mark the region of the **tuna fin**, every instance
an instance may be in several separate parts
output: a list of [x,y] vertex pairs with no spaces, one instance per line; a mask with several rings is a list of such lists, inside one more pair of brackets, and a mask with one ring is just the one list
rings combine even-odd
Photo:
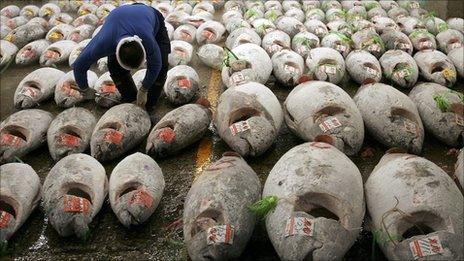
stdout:
[[228,152],[224,152],[222,155],[222,157],[241,157],[240,154],[234,151],[226,151]]

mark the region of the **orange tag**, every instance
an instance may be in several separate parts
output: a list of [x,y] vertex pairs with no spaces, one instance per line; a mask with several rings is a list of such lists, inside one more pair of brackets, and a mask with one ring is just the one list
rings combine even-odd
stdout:
[[191,89],[191,81],[187,78],[182,78],[184,79],[179,79],[178,81],[178,85],[181,87],[189,89],[190,87]]
[[153,199],[149,193],[145,191],[141,190],[137,190],[137,192],[133,194],[133,195],[130,201],[130,204],[143,205],[147,208],[151,208],[153,203]]
[[164,128],[162,129],[161,129],[157,136],[159,138],[163,141],[167,143],[170,143],[175,140],[176,134],[171,128]]
[[79,91],[72,88],[67,84],[65,83],[61,88],[64,93],[68,96],[74,97],[78,97],[82,95],[80,93]]
[[12,216],[10,213],[4,211],[0,211],[0,229],[3,229],[7,227],[8,223]]
[[122,134],[124,133],[112,129],[107,132],[104,137],[104,140],[114,144],[119,145],[121,142],[124,135]]
[[17,136],[7,133],[2,135],[0,142],[2,146],[19,147],[24,141],[24,140]]
[[23,51],[22,54],[23,57],[27,57],[32,58],[36,56],[36,52],[31,49],[27,49]]
[[202,36],[209,40],[211,40],[212,37],[213,39],[214,33],[212,33],[212,32],[208,30],[205,30],[202,32]]
[[87,199],[75,196],[69,195],[65,195],[64,198],[64,212],[79,213],[89,214],[90,203]]
[[117,89],[115,85],[116,84],[104,84],[100,90],[100,93],[116,93]]
[[71,147],[78,147],[81,139],[78,137],[66,133],[62,133],[58,138],[58,144],[62,146]]
[[187,41],[191,40],[192,38],[193,37],[189,34],[185,32],[181,32],[181,39],[183,39]]
[[60,56],[61,55],[57,52],[51,50],[47,50],[49,51],[46,51],[45,56],[44,54],[45,58],[50,59],[58,59]]
[[78,33],[73,33],[70,38],[71,40],[76,42],[80,40],[81,39],[81,35]]

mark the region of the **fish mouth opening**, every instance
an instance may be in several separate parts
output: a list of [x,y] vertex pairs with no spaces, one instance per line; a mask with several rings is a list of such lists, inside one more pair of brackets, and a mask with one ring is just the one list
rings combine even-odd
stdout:
[[203,231],[205,231],[209,228],[217,224],[224,224],[225,219],[223,214],[222,211],[220,211],[216,209],[207,209],[200,213],[195,220],[191,230],[190,232],[192,238],[197,234]]
[[100,130],[107,129],[111,129],[116,131],[120,131],[122,128],[122,124],[118,122],[110,122],[103,124],[100,128]]
[[175,47],[173,48],[175,53],[179,56],[183,58],[185,58],[189,55],[186,54],[188,53],[187,50],[183,49],[185,48],[177,47]]
[[438,62],[434,64],[433,63],[431,70],[431,74],[438,73],[440,73],[448,67],[442,62]]
[[298,197],[295,202],[294,208],[294,212],[304,212],[316,218],[322,217],[328,219],[330,219],[341,222],[343,226],[344,220],[340,220],[341,209],[339,209],[341,205],[339,200],[331,195],[327,194],[318,193],[310,192],[305,194]]
[[142,186],[142,184],[138,182],[129,182],[122,188],[120,193],[117,195],[117,199],[118,199],[127,194],[130,192],[139,190]]
[[0,214],[2,211],[7,213],[14,217],[16,220],[17,216],[17,208],[15,207],[16,203],[14,200],[8,197],[0,197]]
[[45,58],[52,59],[59,59],[61,56],[61,52],[57,49],[50,49],[45,52]]
[[454,38],[450,39],[447,43],[448,48],[450,49],[454,49],[462,46],[462,45],[461,41],[457,38]]
[[1,133],[1,142],[2,146],[18,146],[23,143],[27,143],[29,134],[28,130],[20,126],[12,125],[11,125],[4,127],[4,128]]
[[32,49],[32,47],[28,46],[30,47],[25,48],[22,53],[21,56],[25,58],[31,58],[36,56],[36,52]]
[[62,128],[61,128],[57,138],[58,139],[58,143],[62,146],[71,147],[77,147],[82,140],[82,136],[81,131],[77,128],[73,126],[66,126]]
[[211,28],[205,28],[202,33],[202,36],[206,38],[208,40],[210,40],[216,38],[216,32]]
[[336,67],[338,64],[336,60],[332,59],[328,58],[330,59],[323,59],[319,61],[319,65],[320,67],[325,66]]
[[189,77],[185,76],[177,76],[175,80],[175,84],[179,87],[184,89],[188,89],[192,88],[192,82]]
[[238,122],[245,121],[252,117],[256,117],[261,116],[262,113],[256,109],[255,108],[245,107],[246,108],[241,108],[232,112],[230,116],[229,125],[230,126]]
[[430,49],[433,45],[432,41],[428,38],[427,37],[423,37],[419,39],[418,42],[419,47],[419,51]]
[[182,39],[191,40],[192,38],[192,37],[191,33],[187,30],[182,30],[180,31],[182,38]]
[[345,109],[341,107],[333,105],[329,106],[327,106],[321,109],[314,114],[313,119],[314,123],[315,123],[322,120],[324,118],[337,115],[345,112]]
[[373,64],[369,62],[365,62],[367,63],[363,63],[363,67],[364,67],[370,72],[375,71],[375,74],[378,75],[379,73],[379,71],[377,67]]
[[433,213],[423,211],[419,211],[405,216],[399,221],[397,229],[398,234],[401,235],[401,241],[404,241],[410,238],[417,236],[426,235],[438,231],[443,230],[447,231],[448,230],[447,226],[442,218],[437,215]]
[[40,92],[41,94],[41,88],[39,84],[39,83],[32,81],[28,81],[23,84],[23,88],[21,92],[22,95],[32,98],[35,98]]
[[88,200],[91,205],[92,203],[92,197],[90,192],[89,194],[90,189],[84,185],[82,184],[76,183],[72,183],[67,185],[69,188],[66,192],[65,194],[70,196],[74,196],[80,198],[82,198]]
[[402,62],[398,63],[397,63],[393,69],[393,76],[398,79],[404,79],[405,82],[408,82],[411,76],[412,76],[409,71],[412,69],[410,65],[410,64]]

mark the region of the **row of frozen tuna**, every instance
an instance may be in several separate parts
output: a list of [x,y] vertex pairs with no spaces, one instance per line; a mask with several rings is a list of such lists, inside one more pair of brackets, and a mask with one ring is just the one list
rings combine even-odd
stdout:
[[[311,81],[299,85],[289,94],[282,108],[278,100],[269,88],[257,82],[251,82],[227,89],[220,97],[214,122],[218,135],[234,150],[244,156],[258,156],[265,152],[274,142],[279,133],[284,119],[290,130],[305,141],[315,141],[322,140],[333,145],[348,155],[356,155],[362,146],[364,139],[364,128],[381,143],[388,147],[400,147],[416,154],[421,153],[424,137],[424,126],[433,135],[450,146],[459,146],[459,140],[464,136],[464,122],[463,118],[464,96],[436,83],[421,83],[414,87],[409,96],[388,85],[378,83],[364,84],[353,99],[341,88],[328,82]],[[107,111],[96,126],[94,115],[81,108],[73,108],[62,113],[49,128],[52,117],[50,113],[39,110],[25,110],[13,114],[0,125],[2,136],[2,159],[11,159],[15,156],[20,157],[41,144],[48,129],[49,148],[53,158],[57,159],[69,153],[85,151],[90,142],[92,155],[102,160],[119,157],[142,141],[149,131],[150,123],[146,112],[134,105],[123,104],[114,107]],[[160,155],[172,154],[199,140],[207,131],[212,117],[207,102],[200,99],[200,103],[204,105],[188,104],[171,111],[156,125],[148,139],[147,152]],[[72,151],[67,144],[63,152],[57,152],[52,145],[61,142],[64,134],[73,136],[72,141],[80,145]],[[24,92],[28,92],[33,87],[27,86]],[[89,119],[86,124],[78,119]],[[181,84],[176,79],[173,84]],[[107,137],[117,135],[117,139]]]
[[[339,260],[351,248],[363,227],[366,206],[372,223],[366,228],[381,239],[380,247],[389,260],[414,260],[420,258],[439,260],[462,260],[463,256],[463,196],[454,181],[439,167],[426,159],[413,155],[396,152],[387,152],[372,172],[364,185],[361,174],[355,164],[339,150],[327,143],[313,142],[296,146],[281,157],[269,174],[262,191],[259,178],[250,166],[235,152],[225,153],[222,158],[208,166],[194,181],[185,199],[183,217],[184,238],[190,258],[194,260],[228,260],[239,259],[252,234],[258,217],[264,218],[268,235],[277,253],[282,260]],[[42,198],[49,222],[62,237],[74,235],[86,239],[90,224],[101,208],[108,192],[111,206],[121,223],[127,227],[144,223],[154,212],[161,199],[165,185],[162,170],[152,158],[142,153],[137,153],[124,158],[113,170],[108,183],[104,167],[96,159],[84,154],[73,154],[62,159],[51,169],[46,178],[42,190],[39,177],[28,164],[10,163],[1,166],[2,189],[0,197],[8,207],[0,211],[0,241],[6,242],[24,222]],[[462,183],[463,174],[462,169],[464,150],[461,150],[456,168],[456,174]]]
[[[73,70],[66,73],[54,68],[48,67],[36,69],[29,74],[19,83],[14,95],[14,107],[21,109],[25,109],[35,107],[53,97],[58,106],[64,108],[69,108],[85,101],[83,95],[75,89],[76,87]],[[175,105],[181,105],[189,102],[199,95],[200,85],[200,80],[198,74],[193,68],[186,65],[178,65],[168,71],[166,81],[164,87],[164,92],[169,101]],[[109,72],[104,73],[99,77],[92,71],[88,71],[89,87],[95,89],[96,93],[95,101],[97,105],[106,108],[122,103],[121,96],[112,79]],[[146,69],[142,69],[134,73],[133,78],[136,87],[140,88],[143,79],[146,73]]]

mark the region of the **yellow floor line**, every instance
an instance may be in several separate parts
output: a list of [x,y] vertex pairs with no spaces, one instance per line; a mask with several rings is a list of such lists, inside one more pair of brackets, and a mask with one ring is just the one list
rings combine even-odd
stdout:
[[[196,159],[196,166],[194,174],[195,178],[202,173],[204,168],[210,163],[212,154],[213,144],[211,137],[203,138],[199,145],[197,152]],[[211,74],[208,86],[208,92],[207,96],[209,101],[211,105],[211,109],[214,113],[217,107],[219,95],[221,84],[221,74],[219,70],[211,70]]]

